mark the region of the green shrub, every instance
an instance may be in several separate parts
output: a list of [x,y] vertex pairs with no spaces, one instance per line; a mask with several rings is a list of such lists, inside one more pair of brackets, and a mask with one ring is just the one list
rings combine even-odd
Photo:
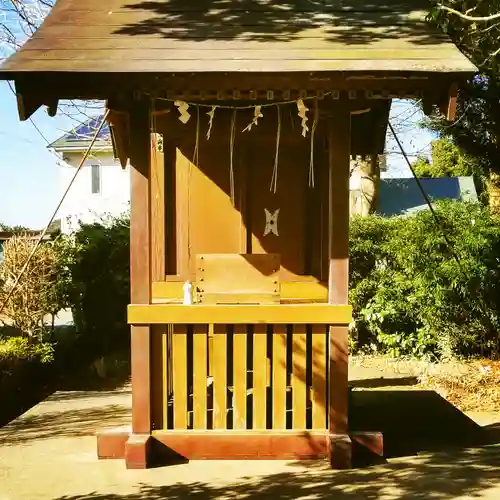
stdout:
[[[353,219],[351,225],[351,241],[350,300],[353,306],[359,344],[368,344],[373,348],[395,356],[412,355],[417,357],[467,355],[499,355],[498,337],[500,296],[500,223],[480,204],[456,202],[440,202],[436,207],[442,230],[436,224],[430,211],[423,211],[411,216],[384,219],[375,216]],[[441,232],[447,235],[451,247],[458,257],[457,263]]]
[[129,288],[129,216],[125,214],[119,217],[111,217],[92,224],[81,224],[79,230],[74,234],[70,243],[74,253],[68,264],[71,277],[71,283],[69,293],[73,314],[78,331],[87,336],[90,344],[99,346],[105,352],[119,342],[129,342],[129,336],[126,315],[130,295]]
[[9,338],[0,340],[0,380],[7,376],[14,374],[17,370],[21,369],[27,365],[42,365],[51,363],[54,358],[54,349],[51,343],[46,343],[32,342],[28,339],[23,337],[11,337]]

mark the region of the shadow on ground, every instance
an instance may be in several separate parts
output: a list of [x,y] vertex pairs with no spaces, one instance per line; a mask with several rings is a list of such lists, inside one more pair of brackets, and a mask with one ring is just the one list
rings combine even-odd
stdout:
[[22,443],[28,443],[37,440],[53,438],[71,438],[95,435],[97,430],[108,427],[122,426],[129,421],[130,413],[130,407],[117,404],[111,404],[101,407],[72,409],[69,407],[65,410],[43,413],[31,416],[26,416],[13,422],[7,427],[0,429],[0,446],[16,445]]
[[95,492],[82,495],[60,497],[54,500],[114,500],[238,498],[244,499],[251,498],[309,499],[330,498],[338,500],[387,498],[393,500],[404,500],[438,498],[444,500],[457,498],[466,495],[472,496],[481,493],[498,483],[500,460],[500,450],[493,448],[486,448],[473,451],[464,452],[457,456],[433,454],[416,458],[412,462],[393,464],[365,470],[331,471],[323,464],[312,464],[308,471],[281,473],[255,477],[246,477],[236,484],[220,486],[206,482],[179,483],[167,486],[154,486],[140,485],[135,493],[121,495]]
[[353,380],[349,381],[349,386],[355,388],[378,388],[383,387],[406,386],[413,386],[418,384],[418,378],[414,376],[409,376],[407,377],[398,377],[388,378],[382,377],[378,378],[364,379]]
[[[15,383],[0,387],[0,443],[2,439],[1,434],[2,427],[15,419],[31,408],[50,397],[52,401],[66,401],[83,400],[96,397],[103,398],[128,390],[125,385],[130,380],[130,352],[127,348],[112,353],[106,357],[106,373],[104,377],[98,374],[91,356],[82,355],[79,360],[76,352],[72,356],[77,359],[64,359],[60,363],[56,363],[42,375],[37,378],[31,374],[18,376]],[[67,412],[65,417],[61,415],[52,415],[53,421],[49,415],[44,415],[39,423],[30,423],[29,417],[24,419],[22,425],[30,429],[35,426],[42,427],[46,424],[49,428],[56,426],[61,419],[67,418],[70,422],[74,420],[71,414]],[[103,415],[103,425],[107,423],[106,415]],[[85,421],[86,415],[81,413],[80,418]],[[44,429],[42,435],[52,434]],[[90,420],[99,420],[89,415]],[[119,414],[124,413],[127,409],[122,409]],[[89,413],[95,410],[91,407]],[[12,425],[19,425],[16,421]]]
[[404,390],[388,390],[356,391],[350,393],[350,412],[349,423],[352,431],[381,431],[384,436],[384,451],[387,458],[406,456],[428,451],[439,451],[477,446],[497,442],[498,434],[490,432],[476,423],[434,391]]

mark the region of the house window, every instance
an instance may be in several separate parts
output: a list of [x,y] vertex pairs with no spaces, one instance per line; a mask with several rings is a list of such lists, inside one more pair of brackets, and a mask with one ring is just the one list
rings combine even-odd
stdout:
[[99,165],[91,165],[91,184],[92,194],[100,194],[101,192],[101,166]]

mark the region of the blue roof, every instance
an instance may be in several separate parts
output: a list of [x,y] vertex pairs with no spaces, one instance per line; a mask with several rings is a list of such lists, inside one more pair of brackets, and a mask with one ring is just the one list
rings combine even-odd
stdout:
[[[412,178],[381,179],[378,213],[382,215],[387,216],[401,215],[428,208],[426,202],[418,186],[416,179]],[[477,194],[472,177],[454,177],[452,178],[421,178],[420,181],[423,188],[431,201],[446,200],[452,199],[466,201],[477,201]]]
[[[74,146],[90,142],[93,138],[96,131],[103,119],[105,115],[99,115],[88,120],[82,123],[69,132],[64,135],[48,146],[51,148]],[[111,136],[108,123],[106,122],[99,133],[97,139],[98,142],[111,144]]]

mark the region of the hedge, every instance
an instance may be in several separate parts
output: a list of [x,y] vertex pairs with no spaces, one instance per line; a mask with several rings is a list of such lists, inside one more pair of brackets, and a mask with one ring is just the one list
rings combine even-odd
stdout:
[[436,204],[437,224],[429,209],[410,216],[383,218],[377,216],[355,217],[350,225],[350,300],[354,310],[355,323],[352,328],[354,349],[362,347],[396,356],[406,355],[435,358],[482,355],[496,356],[500,353],[498,337],[500,296],[500,220],[479,204],[450,201]]

